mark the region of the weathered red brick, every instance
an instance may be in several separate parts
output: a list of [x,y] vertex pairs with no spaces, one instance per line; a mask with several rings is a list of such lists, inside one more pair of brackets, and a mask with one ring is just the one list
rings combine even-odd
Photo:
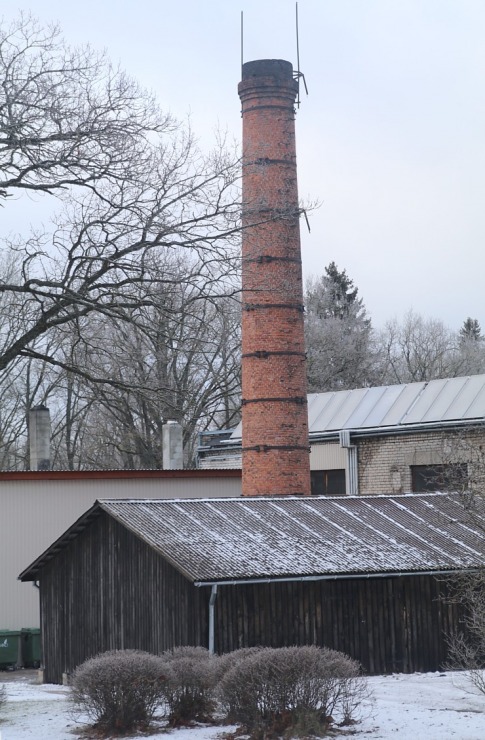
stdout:
[[243,77],[238,89],[242,104],[243,128],[243,239],[242,250],[243,270],[242,365],[243,421],[243,457],[242,490],[244,496],[259,495],[310,494],[308,423],[306,399],[306,372],[303,318],[303,299],[294,117],[297,86],[290,63],[282,60],[260,60],[243,65]]

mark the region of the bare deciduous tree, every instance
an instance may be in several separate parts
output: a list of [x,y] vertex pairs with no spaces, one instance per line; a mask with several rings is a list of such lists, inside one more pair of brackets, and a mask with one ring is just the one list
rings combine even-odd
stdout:
[[161,113],[151,96],[89,48],[72,51],[65,46],[56,29],[43,29],[29,17],[22,16],[9,29],[0,28],[0,79],[3,93],[0,102],[0,187],[5,207],[13,193],[39,192],[61,204],[52,231],[32,230],[29,235],[3,236],[3,251],[16,270],[0,281],[0,295],[7,295],[14,313],[5,327],[2,320],[0,369],[4,369],[19,356],[38,358],[55,363],[57,357],[33,345],[54,329],[96,312],[121,319],[138,306],[139,295],[135,287],[151,280],[145,266],[150,251],[172,253],[184,250],[196,256],[199,267],[197,277],[215,294],[222,267],[227,274],[234,268],[234,239],[238,229],[239,210],[233,186],[239,175],[237,157],[228,154],[222,141],[210,155],[200,153],[188,127]]
[[450,330],[441,320],[425,318],[411,310],[405,316],[401,323],[395,319],[388,322],[378,338],[382,367],[382,381],[388,383],[401,383],[427,381],[438,378],[454,377],[482,372],[485,368],[485,344],[480,341],[468,341],[461,339],[459,334]]
[[[80,366],[82,374],[63,373],[52,401],[61,409],[54,428],[56,463],[71,467],[100,467],[159,468],[163,466],[161,438],[163,422],[173,418],[182,424],[187,463],[192,463],[196,434],[211,425],[230,424],[239,407],[240,366],[239,327],[239,305],[236,299],[207,296],[207,285],[184,280],[197,266],[180,259],[169,265],[151,264],[151,282],[138,287],[138,307],[119,320],[100,315],[90,318],[88,328],[73,324],[63,330],[64,364]],[[100,383],[93,379],[110,377],[110,383]]]
[[[449,491],[459,499],[463,507],[462,524],[465,532],[468,525],[483,527],[483,515],[485,504],[485,425],[476,423],[473,427],[452,430],[442,434],[440,463],[436,467],[436,481],[440,490]],[[447,665],[448,669],[465,671],[473,686],[481,692],[485,694],[485,571],[482,566],[447,578],[448,601],[457,605],[461,615],[461,629],[447,636],[449,649]],[[478,554],[473,553],[476,559]]]
[[233,414],[237,382],[233,310],[226,301],[237,292],[239,213],[238,195],[239,161],[220,139],[208,155],[199,150],[189,127],[162,113],[153,97],[91,48],[69,49],[55,27],[44,28],[29,15],[22,15],[10,26],[0,25],[0,201],[6,214],[13,199],[37,198],[50,225],[21,223],[14,233],[1,233],[0,300],[0,396],[3,402],[0,423],[2,466],[25,466],[26,414],[31,406],[48,400],[53,416],[53,444],[58,467],[100,466],[99,450],[118,445],[117,457],[106,460],[104,467],[115,462],[160,465],[158,437],[162,420],[179,415],[188,426],[186,433],[191,443],[196,429],[224,410]]
[[72,192],[73,187],[85,187],[96,192],[102,192],[103,178],[125,180],[128,165],[133,166],[135,177],[143,163],[148,135],[163,133],[171,124],[169,117],[161,117],[155,102],[121,71],[112,68],[104,56],[95,53],[88,47],[72,50],[65,45],[56,27],[43,28],[33,17],[21,14],[10,27],[0,27],[0,73],[2,84],[0,107],[0,187],[4,198],[19,190],[39,191],[64,197]]
[[463,629],[448,636],[449,655],[447,664],[449,669],[465,671],[472,685],[485,695],[485,571],[482,569],[477,572],[456,577],[450,581],[451,595],[450,600],[460,605],[463,610],[462,617]]

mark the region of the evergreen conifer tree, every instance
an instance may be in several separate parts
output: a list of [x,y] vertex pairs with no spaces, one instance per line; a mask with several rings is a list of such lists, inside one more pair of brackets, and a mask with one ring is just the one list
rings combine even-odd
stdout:
[[308,380],[309,390],[317,392],[359,387],[371,384],[374,365],[374,354],[372,348],[372,328],[363,301],[360,297],[352,279],[332,261],[325,269],[324,274],[319,278],[310,280],[307,285],[306,296],[306,328]]
[[473,319],[469,317],[464,321],[459,333],[460,339],[461,342],[474,341],[479,341],[483,339],[481,332],[481,328],[479,323],[477,319]]

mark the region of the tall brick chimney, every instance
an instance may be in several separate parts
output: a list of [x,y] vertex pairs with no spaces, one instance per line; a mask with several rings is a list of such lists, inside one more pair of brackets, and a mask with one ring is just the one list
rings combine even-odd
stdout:
[[243,354],[242,367],[242,492],[244,496],[257,495],[310,495],[309,448],[303,310],[303,299],[294,118],[298,83],[294,80],[291,62],[280,60],[258,60],[244,64],[238,90],[242,105],[243,131],[243,199],[242,280],[243,296],[242,341]]

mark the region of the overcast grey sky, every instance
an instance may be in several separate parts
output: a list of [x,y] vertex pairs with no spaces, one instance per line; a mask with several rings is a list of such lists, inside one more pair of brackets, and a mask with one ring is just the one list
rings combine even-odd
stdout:
[[[304,273],[319,275],[332,259],[353,278],[376,325],[411,308],[458,328],[467,315],[478,319],[485,331],[485,97],[485,2],[481,0],[299,0],[300,62],[310,90],[297,115],[300,197],[320,200],[321,207],[310,215],[311,234],[302,221]],[[283,58],[296,63],[294,0],[130,0],[83,0],[79,4],[58,0],[33,0],[29,3],[13,2],[1,10],[8,20],[20,9],[30,10],[42,21],[58,21],[67,40],[74,44],[89,42],[94,48],[103,48],[142,84],[156,92],[162,106],[181,118],[190,113],[195,133],[207,142],[217,125],[240,139],[240,107],[236,89],[240,76],[240,10],[244,11],[244,59]]]

